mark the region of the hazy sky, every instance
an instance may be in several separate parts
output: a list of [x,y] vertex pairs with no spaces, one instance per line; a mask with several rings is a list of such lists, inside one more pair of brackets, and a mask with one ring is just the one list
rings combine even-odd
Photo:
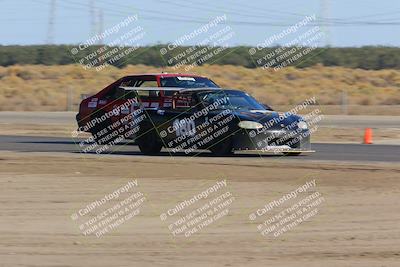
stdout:
[[[138,21],[134,23],[141,26],[146,33],[141,41],[144,45],[149,44],[173,42],[177,38],[194,30],[217,16],[226,14],[227,18],[226,25],[230,26],[235,35],[230,42],[231,45],[255,45],[272,35],[281,32],[289,26],[303,19],[305,15],[315,14],[323,19],[329,36],[323,40],[333,46],[385,45],[400,46],[400,0],[307,0],[303,1],[295,0],[255,0],[251,1],[235,0],[221,0],[217,1],[201,0],[146,0],[138,1],[116,0],[92,0],[94,7],[96,32],[99,32],[99,15],[101,9],[104,20],[104,29],[111,27],[130,15],[138,14]],[[46,42],[50,10],[51,0],[0,0],[1,27],[0,44],[4,45],[15,44],[42,44]],[[92,36],[90,0],[56,0],[53,41],[57,44],[77,44]],[[320,24],[317,20],[316,25]]]

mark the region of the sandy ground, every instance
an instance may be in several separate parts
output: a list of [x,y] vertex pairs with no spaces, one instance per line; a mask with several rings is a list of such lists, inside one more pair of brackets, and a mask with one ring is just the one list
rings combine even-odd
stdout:
[[[240,158],[174,158],[164,157],[95,156],[75,154],[26,153],[0,152],[1,209],[0,230],[0,266],[209,266],[399,266],[400,258],[400,208],[398,204],[400,191],[400,166],[384,163],[303,162],[299,160],[289,162],[279,159],[261,159],[257,161]],[[71,215],[86,205],[124,185],[132,179],[137,179],[139,185],[137,189],[144,193],[146,200],[141,208],[140,214],[100,238],[83,235]],[[171,235],[166,222],[160,221],[160,215],[180,202],[201,192],[221,179],[227,179],[227,188],[236,199],[229,207],[229,214],[189,237]],[[326,199],[318,208],[318,214],[277,237],[261,235],[256,229],[261,220],[249,221],[249,215],[269,202],[277,199],[312,179],[316,179],[316,187],[312,190],[320,193]]]

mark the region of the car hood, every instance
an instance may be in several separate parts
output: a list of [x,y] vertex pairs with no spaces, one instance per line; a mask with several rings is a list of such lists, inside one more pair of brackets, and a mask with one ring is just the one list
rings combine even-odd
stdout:
[[305,120],[300,116],[293,114],[280,113],[275,111],[264,111],[250,110],[252,111],[247,110],[243,111],[237,110],[232,113],[241,120],[255,121],[264,124],[269,124],[271,129],[277,128],[281,128],[289,125],[296,122]]

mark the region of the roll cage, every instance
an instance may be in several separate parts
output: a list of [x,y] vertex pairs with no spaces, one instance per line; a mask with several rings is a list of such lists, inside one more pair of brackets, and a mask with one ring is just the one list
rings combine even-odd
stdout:
[[[190,108],[195,106],[201,103],[197,97],[196,92],[207,92],[222,91],[225,89],[219,88],[187,88],[165,87],[126,87],[122,86],[118,89],[124,90],[123,95],[132,97],[135,96],[139,98],[140,102],[142,97],[140,92],[147,91],[152,92],[153,97],[159,97],[164,104],[159,107],[176,109],[177,108]],[[171,95],[167,96],[159,93],[160,91],[175,92]],[[169,102],[171,104],[164,105]],[[134,94],[131,93],[134,92]]]

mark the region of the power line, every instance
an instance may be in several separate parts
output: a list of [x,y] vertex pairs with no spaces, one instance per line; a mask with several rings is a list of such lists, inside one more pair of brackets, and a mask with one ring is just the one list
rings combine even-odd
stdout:
[[[177,17],[177,13],[173,13],[169,12],[163,10],[163,12],[158,12],[154,10],[139,8],[135,6],[127,5],[123,5],[119,4],[117,5],[114,3],[102,0],[97,0],[97,2],[114,7],[120,7],[124,9],[125,10],[139,11],[140,12],[151,14],[153,15],[158,13],[164,15],[169,15],[173,17]],[[188,16],[180,14],[179,13],[179,17],[184,18],[193,19],[200,19],[202,18],[195,17],[192,15]],[[121,12],[120,10],[107,8],[107,10],[109,10],[117,12]]]
[[[212,6],[222,8],[222,10],[215,9],[206,7],[201,7],[193,5],[187,5],[173,1],[169,0],[158,0],[162,3],[169,3],[181,7],[188,9],[197,10],[201,10],[210,11],[216,13],[230,14],[237,15],[244,15],[247,17],[258,17],[260,16],[255,14],[263,14],[262,17],[266,16],[271,17],[269,13],[273,12],[274,14],[277,13],[298,17],[305,17],[310,15],[298,13],[281,11],[272,9],[267,9],[259,7],[252,7],[247,5],[240,4],[240,8],[247,7],[259,12],[253,13],[245,13],[241,10],[229,8],[214,5]],[[348,19],[365,18],[387,14],[395,14],[400,12],[398,10],[397,12],[383,13],[373,14],[355,17],[345,18],[330,18],[328,14],[319,17],[314,24],[308,24],[311,26],[319,25],[328,26],[346,26],[351,24],[360,26],[365,25],[400,25],[400,23],[398,20],[394,22],[370,21],[352,21]],[[244,24],[254,23],[255,24],[261,25],[264,23],[254,22],[245,22]],[[189,0],[184,1],[195,4],[198,4],[196,2]],[[272,26],[276,26],[280,23],[273,22],[271,23],[276,25],[269,25]],[[327,10],[329,5],[326,1],[323,5],[327,6]],[[287,23],[281,26],[288,26],[292,25]],[[261,11],[267,13],[258,13]],[[235,21],[233,24],[237,24]],[[210,6],[209,4],[206,6]]]
[[[247,17],[256,17],[265,18],[267,15],[270,19],[272,17],[276,17],[277,12],[284,15],[296,16],[297,17],[302,17],[307,16],[304,14],[294,13],[279,11],[268,9],[264,9],[257,7],[246,6],[241,3],[240,5],[240,9],[232,8],[230,5],[229,7],[212,4],[207,4],[207,7],[200,6],[186,5],[182,5],[182,3],[178,3],[173,1],[163,0],[158,0],[162,3],[168,3],[182,7],[193,9],[197,9],[214,12],[215,13],[223,13],[230,14]],[[194,1],[186,0],[185,2],[191,3],[195,5],[200,4]],[[247,8],[252,10],[254,12],[244,12],[243,8]],[[208,8],[208,6],[218,8],[216,9],[212,8]],[[283,19],[285,18],[280,17],[276,18]],[[222,9],[217,10],[221,7]]]
[[[314,26],[321,25],[333,27],[342,26],[383,26],[392,25],[390,26],[400,25],[400,21],[378,22],[380,21],[315,21],[317,22],[307,24],[308,27]],[[146,20],[155,21],[180,22],[200,24],[204,24],[210,22],[206,19],[194,18],[188,19],[177,16],[173,17],[164,17],[157,15],[158,14],[164,14],[154,10],[153,14],[156,14],[152,16],[140,16],[140,20]],[[233,25],[246,26],[260,26],[283,27],[292,26],[292,23],[286,23],[270,21],[250,21],[230,20],[227,24]],[[109,15],[114,17],[118,16],[119,17],[124,14],[129,15],[133,14],[130,12],[126,12],[114,10],[107,9],[105,13]],[[67,3],[75,5],[73,6],[65,6],[63,7],[77,9],[82,10],[77,6],[88,6],[87,4],[79,3],[71,1],[63,1],[63,4]],[[33,1],[40,3],[44,3],[37,0]],[[320,18],[323,19],[327,18]]]

